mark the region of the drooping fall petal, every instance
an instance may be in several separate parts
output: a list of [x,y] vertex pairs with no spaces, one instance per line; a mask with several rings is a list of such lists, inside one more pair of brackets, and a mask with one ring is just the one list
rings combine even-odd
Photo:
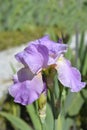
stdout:
[[22,68],[22,69],[18,71],[17,75],[18,79],[18,82],[15,82],[11,87],[10,85],[9,91],[10,95],[14,97],[14,101],[23,105],[27,105],[30,104],[39,98],[39,97],[44,90],[45,89],[44,86],[45,88],[42,78],[41,73],[37,74],[39,75],[34,75],[30,72],[28,68]]
[[72,67],[70,62],[62,56],[57,60],[57,67],[56,67],[58,74],[58,78],[61,83],[65,86],[70,88],[71,92],[77,92],[81,90],[81,89],[85,87],[86,83],[85,82],[81,82],[81,75],[79,71],[79,70],[74,67]]

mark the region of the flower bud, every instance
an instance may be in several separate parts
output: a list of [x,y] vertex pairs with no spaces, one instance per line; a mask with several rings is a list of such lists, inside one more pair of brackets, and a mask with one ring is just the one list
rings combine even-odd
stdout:
[[46,114],[46,104],[47,100],[46,93],[46,89],[40,96],[40,98],[38,100],[39,114],[40,119],[43,124],[45,122]]

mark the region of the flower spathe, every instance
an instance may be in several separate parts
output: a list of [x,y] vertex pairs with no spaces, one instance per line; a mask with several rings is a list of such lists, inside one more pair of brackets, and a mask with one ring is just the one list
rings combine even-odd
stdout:
[[43,82],[41,73],[37,74],[39,75],[35,75],[27,68],[23,68],[17,72],[17,75],[15,75],[13,81],[14,79],[14,83],[9,89],[9,93],[12,94],[10,95],[14,97],[14,101],[23,105],[27,105],[32,103],[39,98],[40,94],[45,90],[45,87]]

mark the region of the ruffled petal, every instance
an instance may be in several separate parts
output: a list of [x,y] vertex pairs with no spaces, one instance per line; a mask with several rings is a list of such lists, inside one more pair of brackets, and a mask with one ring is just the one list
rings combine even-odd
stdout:
[[42,45],[38,45],[30,44],[32,45],[26,48],[25,49],[23,52],[19,53],[15,56],[18,61],[19,61],[26,66],[28,66],[33,73],[36,73],[40,71],[38,70],[40,70],[44,67],[46,67],[48,59],[48,51],[46,47]]
[[53,56],[54,58],[60,56],[61,53],[65,53],[67,50],[68,46],[65,44],[61,43],[61,41],[55,42],[50,39],[49,35],[45,35],[45,36],[41,38],[31,42],[30,41],[28,45],[30,46],[32,44],[39,45],[37,44],[42,45],[43,45],[48,49],[49,53],[49,55]]
[[77,92],[81,90],[81,89],[85,87],[86,83],[85,82],[81,82],[81,75],[79,71],[80,70],[75,69],[77,68],[72,67],[70,62],[66,59],[64,57],[60,57],[57,61],[57,67],[56,67],[58,74],[58,78],[61,83],[65,86],[70,88],[71,92]]
[[49,35],[47,35],[45,36],[40,39],[39,38],[39,43],[47,47],[49,51],[49,54],[55,58],[55,57],[60,56],[61,53],[65,53],[67,50],[67,45],[65,44],[55,42],[51,40],[50,41]]
[[39,98],[40,94],[44,91],[45,87],[43,83],[41,74],[39,73],[38,75],[34,76],[32,80],[28,80],[21,82],[19,82],[13,85],[9,88],[9,91],[10,95],[14,97],[14,101],[23,105],[27,105],[32,103]]

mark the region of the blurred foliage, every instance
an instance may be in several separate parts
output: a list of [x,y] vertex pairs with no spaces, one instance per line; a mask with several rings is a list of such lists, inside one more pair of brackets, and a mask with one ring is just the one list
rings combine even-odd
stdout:
[[37,25],[44,26],[53,26],[58,27],[63,30],[67,31],[69,33],[73,32],[77,25],[78,25],[80,30],[86,30],[87,28],[86,24],[87,22],[87,1],[85,0],[66,0],[68,1],[60,0],[24,0],[25,1],[17,0],[3,0],[5,1],[0,1],[0,30],[15,30],[20,29],[18,30],[23,30],[29,26],[30,25],[34,25],[39,26]]
[[58,30],[59,32],[60,30],[65,37],[67,35],[69,39],[69,37],[72,33],[76,33],[75,32],[78,27],[78,31],[85,31],[87,28],[86,24],[87,22],[87,16],[86,18],[87,12],[87,4],[86,0],[69,0],[65,1],[63,0],[33,0],[23,0],[25,1],[17,0],[2,0],[4,1],[0,1],[0,50],[1,50],[14,46],[22,44],[20,43],[25,43],[31,40],[38,38],[47,33],[49,33],[51,34],[53,39],[57,39],[55,37],[55,33],[57,37],[59,34]]
[[[43,36],[43,35],[50,34],[52,39],[56,41],[57,39],[58,41],[58,36],[59,36],[61,31],[57,28],[55,27],[48,28],[39,26],[37,27],[33,25],[31,27],[30,25],[27,29],[26,28],[24,32],[24,30],[20,31],[19,30],[11,31],[7,30],[9,31],[4,31],[0,32],[0,50],[4,50],[9,48],[12,47],[18,46],[20,45],[28,42],[39,38]],[[66,42],[67,42],[68,38],[68,35],[64,33],[63,32],[64,36],[63,36]]]
[[35,27],[30,27],[28,31],[26,28],[26,31],[17,31],[17,30],[10,32],[12,31],[8,31],[0,32],[0,50],[3,50],[8,48],[11,47],[20,45],[30,41],[40,37],[42,36],[45,29],[46,28],[37,27],[39,28]]

